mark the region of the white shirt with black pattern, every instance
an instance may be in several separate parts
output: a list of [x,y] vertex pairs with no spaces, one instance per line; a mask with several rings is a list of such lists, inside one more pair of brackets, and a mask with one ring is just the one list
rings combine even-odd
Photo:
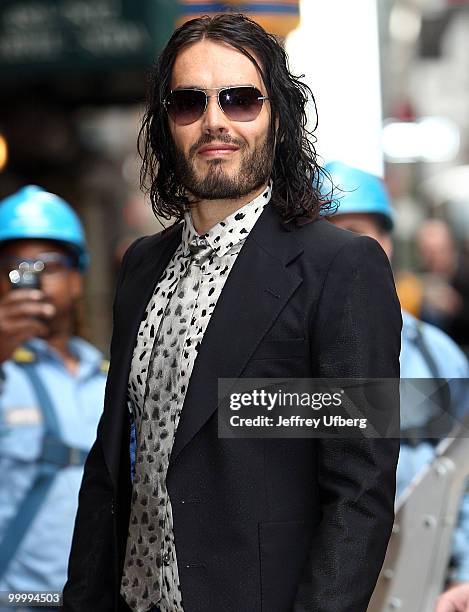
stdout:
[[[173,520],[171,504],[166,488],[166,473],[185,396],[199,346],[229,273],[246,239],[271,197],[270,184],[260,195],[199,237],[193,226],[190,212],[185,215],[181,242],[155,288],[140,325],[134,350],[128,384],[128,402],[135,422],[137,445],[135,471],[127,548],[121,587],[121,593],[134,612],[147,612],[155,603],[162,612],[183,612],[183,608],[173,530]],[[198,247],[208,249],[209,255],[203,256],[198,264],[190,263],[191,250]],[[151,594],[161,592],[161,599],[155,599]],[[152,550],[152,544],[157,546],[159,550]]]

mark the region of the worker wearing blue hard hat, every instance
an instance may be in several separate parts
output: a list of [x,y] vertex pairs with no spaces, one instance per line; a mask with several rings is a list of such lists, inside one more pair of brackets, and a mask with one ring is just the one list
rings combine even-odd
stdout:
[[79,269],[83,272],[86,267],[89,259],[83,227],[78,217],[71,207],[62,198],[33,185],[23,188],[3,201],[0,210],[0,244],[10,240],[27,239],[34,239],[51,240],[62,243],[76,255]]
[[365,215],[369,214],[373,215],[380,226],[386,232],[391,232],[394,227],[394,214],[385,185],[379,178],[369,173],[337,161],[326,163],[325,168],[332,179],[332,197],[337,196],[338,207],[337,212],[343,219],[342,215],[347,214],[357,215],[361,214]]
[[[354,232],[369,236],[377,240],[391,260],[393,249],[391,234],[394,227],[395,214],[392,208],[391,201],[383,181],[376,176],[340,162],[329,162],[325,167],[331,180],[324,183],[323,188],[337,204],[337,211],[328,219],[334,224]],[[469,377],[469,364],[464,354],[449,336],[434,326],[422,322],[403,310],[403,321],[400,362],[402,379],[452,379],[451,386],[452,405],[447,407],[454,417],[462,416],[460,411],[465,389],[463,381]],[[442,420],[423,404],[418,407],[407,403],[405,393],[401,393],[401,449],[397,472],[397,491],[398,497],[415,476],[435,455],[435,447],[439,440],[436,435],[434,422],[441,428]],[[453,580],[469,580],[469,496],[465,495],[461,517],[468,516],[461,520],[455,534],[453,551],[457,567]],[[460,384],[453,379],[462,379]]]
[[1,600],[4,594],[37,591],[52,593],[46,603],[56,606],[64,583],[84,461],[93,441],[102,408],[107,364],[98,350],[75,334],[77,303],[82,295],[83,274],[89,259],[82,224],[73,209],[61,198],[36,186],[28,186],[0,202],[0,499],[0,610],[7,609],[9,602]]

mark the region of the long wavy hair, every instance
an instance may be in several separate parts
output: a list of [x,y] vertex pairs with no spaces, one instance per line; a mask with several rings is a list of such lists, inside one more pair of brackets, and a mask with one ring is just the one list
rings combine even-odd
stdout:
[[160,219],[181,219],[191,205],[185,189],[176,175],[173,157],[174,148],[164,101],[169,92],[173,66],[178,53],[187,46],[205,39],[230,45],[250,59],[261,74],[271,106],[271,126],[272,134],[277,127],[272,175],[273,187],[272,203],[284,221],[296,219],[302,222],[315,219],[321,210],[330,214],[335,205],[323,188],[325,171],[317,163],[314,132],[318,122],[310,132],[307,128],[306,106],[310,98],[316,107],[313,95],[309,87],[289,71],[286,53],[275,37],[253,21],[241,14],[225,13],[213,17],[205,16],[187,22],[176,30],[153,67],[149,76],[147,106],[138,138],[138,148],[142,161],[140,176],[141,187],[149,195],[154,215]]

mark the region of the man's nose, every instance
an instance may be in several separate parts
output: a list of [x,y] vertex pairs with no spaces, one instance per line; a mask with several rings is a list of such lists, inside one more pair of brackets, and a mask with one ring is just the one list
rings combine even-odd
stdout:
[[203,128],[205,132],[210,133],[229,132],[229,120],[218,104],[218,98],[216,94],[208,97],[207,108],[203,116]]

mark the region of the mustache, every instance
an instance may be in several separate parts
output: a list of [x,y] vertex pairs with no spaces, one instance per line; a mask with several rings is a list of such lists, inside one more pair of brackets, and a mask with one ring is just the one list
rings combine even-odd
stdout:
[[221,134],[218,136],[214,136],[210,134],[205,134],[198,139],[189,149],[189,157],[194,157],[200,147],[214,142],[226,144],[232,144],[242,149],[245,145],[245,141],[241,139],[234,138],[227,134]]

